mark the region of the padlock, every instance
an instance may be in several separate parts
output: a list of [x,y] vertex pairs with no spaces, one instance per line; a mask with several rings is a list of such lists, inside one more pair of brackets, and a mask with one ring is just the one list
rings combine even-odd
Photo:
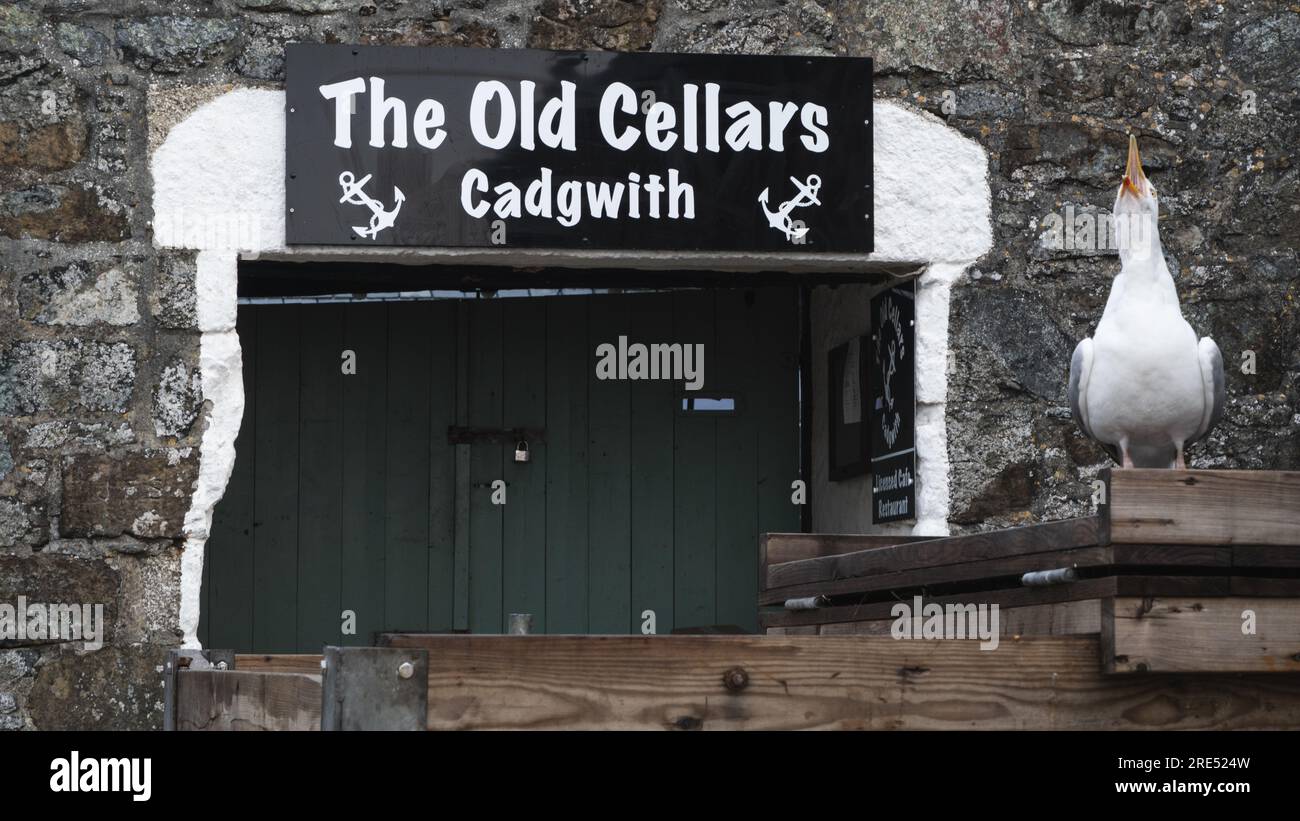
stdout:
[[530,459],[530,455],[527,441],[520,441],[516,447],[514,455],[514,461],[518,463],[527,463]]

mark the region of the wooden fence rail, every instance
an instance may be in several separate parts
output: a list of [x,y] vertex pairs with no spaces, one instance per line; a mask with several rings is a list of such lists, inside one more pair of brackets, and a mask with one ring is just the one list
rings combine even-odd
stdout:
[[429,656],[429,729],[1203,729],[1300,728],[1300,676],[1110,676],[1103,674],[1097,637],[1058,637],[1003,641],[996,650],[982,651],[977,640],[908,641],[885,637],[671,636],[555,636],[393,635],[384,638],[393,646],[427,649]]
[[[976,640],[896,640],[885,636],[514,636],[393,634],[382,637],[384,646],[428,652],[428,730],[492,729],[753,730],[792,729],[1132,729],[1300,729],[1300,675],[1107,674],[1103,671],[1101,639],[1095,636],[1003,638],[996,649],[984,651]],[[204,669],[181,671],[176,678],[176,728],[184,730],[318,730],[321,718],[322,677],[310,673]],[[276,660],[277,667],[320,665],[318,656]]]
[[[430,729],[1072,729],[1300,729],[1300,472],[1126,470],[1103,473],[1105,500],[1093,516],[995,532],[931,539],[815,534],[769,534],[763,538],[759,593],[767,635],[613,636],[385,634],[376,648],[326,648],[327,668],[319,655],[238,655],[227,652],[175,651],[167,666],[166,724],[181,729],[300,729],[426,726]],[[897,640],[888,634],[894,606],[916,594],[930,604],[996,604],[1004,616],[995,649],[976,640]],[[1065,584],[1025,586],[1021,573],[1070,568]],[[790,598],[818,597],[826,606],[810,610],[779,607]]]
[[322,677],[318,674],[205,669],[181,671],[176,677],[176,701],[175,728],[182,731],[211,730],[241,731],[292,730],[318,730],[320,726]]

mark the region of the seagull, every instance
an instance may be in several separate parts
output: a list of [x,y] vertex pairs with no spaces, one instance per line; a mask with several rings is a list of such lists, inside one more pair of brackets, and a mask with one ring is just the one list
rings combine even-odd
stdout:
[[1113,207],[1121,264],[1094,337],[1081,340],[1073,352],[1067,391],[1073,418],[1086,435],[1102,444],[1123,468],[1186,468],[1185,447],[1207,435],[1222,416],[1226,397],[1221,350],[1210,337],[1198,337],[1182,314],[1175,286],[1165,261],[1159,240],[1157,192],[1143,173],[1136,138],[1130,134],[1127,166]]

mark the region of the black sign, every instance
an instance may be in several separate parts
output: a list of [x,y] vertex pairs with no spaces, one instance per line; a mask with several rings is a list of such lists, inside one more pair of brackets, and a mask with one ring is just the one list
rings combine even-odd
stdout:
[[868,383],[869,337],[856,337],[832,349],[828,352],[828,447],[829,453],[828,474],[831,481],[839,481],[869,473],[869,435],[867,419],[863,412],[863,386]]
[[914,332],[915,304],[913,284],[909,283],[878,294],[871,300],[872,344],[873,369],[870,374],[869,421],[871,427],[872,521],[876,523],[915,519],[915,355]]
[[471,246],[770,251],[871,252],[873,245],[872,192],[871,63],[870,59],[560,52],[527,50],[377,47],[295,44],[287,46],[287,240],[289,244]]

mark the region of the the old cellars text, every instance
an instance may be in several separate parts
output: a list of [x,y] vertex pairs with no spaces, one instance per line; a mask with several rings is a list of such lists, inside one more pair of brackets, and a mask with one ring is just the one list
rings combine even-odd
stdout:
[[[812,102],[772,101],[762,105],[743,100],[721,107],[719,83],[683,84],[680,105],[640,98],[631,86],[616,81],[603,88],[597,113],[600,137],[609,146],[624,153],[641,144],[659,152],[784,152],[791,149],[823,154],[830,146],[827,107]],[[472,218],[519,218],[526,214],[573,227],[586,215],[595,218],[695,219],[695,191],[677,168],[629,170],[621,179],[598,182],[554,179],[552,169],[540,165],[530,181],[493,181],[483,169],[470,166],[461,177],[460,204]],[[476,84],[466,113],[473,140],[492,151],[506,149],[579,151],[575,82],[561,81],[559,95],[540,100],[533,81],[523,80],[512,86],[495,79]],[[441,101],[429,97],[413,103],[385,93],[385,79],[359,77],[319,86],[320,95],[333,103],[334,146],[352,148],[352,119],[360,110],[368,118],[370,147],[435,151],[447,141],[447,113]],[[359,96],[368,97],[367,106],[357,106]]]

